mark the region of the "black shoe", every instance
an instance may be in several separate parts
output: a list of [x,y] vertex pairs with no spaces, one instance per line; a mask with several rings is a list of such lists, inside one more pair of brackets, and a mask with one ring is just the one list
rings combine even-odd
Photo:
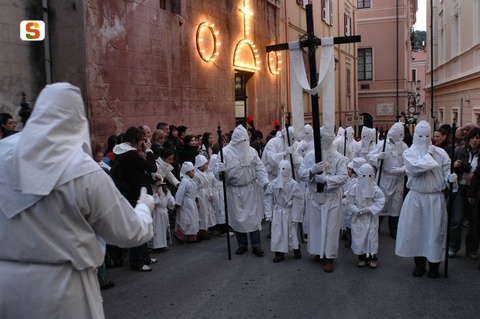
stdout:
[[273,257],[273,262],[277,263],[284,260],[284,253],[282,253],[276,252],[275,255],[274,259]]
[[142,272],[151,272],[153,269],[149,266],[145,264],[145,265],[141,266],[143,267],[135,268],[131,267],[132,270]]
[[322,262],[323,260],[323,258],[319,255],[315,255],[313,259],[314,262]]
[[240,247],[236,250],[235,254],[237,255],[241,255],[248,251],[248,248],[244,247]]
[[115,286],[114,282],[110,281],[104,285],[100,286],[100,290],[106,290],[114,287]]
[[154,264],[158,262],[159,261],[155,258],[150,258],[148,262],[145,264]]
[[264,251],[259,247],[255,247],[254,249],[253,247],[252,253],[259,257],[263,257],[264,253]]
[[422,277],[425,273],[426,272],[425,267],[415,267],[414,271],[413,271],[412,275],[416,277]]
[[184,244],[184,240],[179,239],[176,235],[177,234],[173,234],[173,237],[177,240],[179,244]]
[[294,255],[295,259],[301,259],[302,255],[300,249],[294,249]]
[[437,267],[433,267],[435,268],[430,267],[428,274],[428,277],[431,278],[438,278],[439,276],[439,271]]
[[200,240],[211,240],[211,237],[208,235],[201,235],[196,237]]

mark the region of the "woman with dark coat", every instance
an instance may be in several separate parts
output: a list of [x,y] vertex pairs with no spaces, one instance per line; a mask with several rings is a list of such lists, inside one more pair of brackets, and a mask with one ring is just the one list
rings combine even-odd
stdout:
[[192,162],[190,163],[195,163],[195,157],[198,155],[199,151],[197,145],[196,137],[192,135],[187,135],[184,139],[184,147],[182,152],[181,153],[181,162],[182,164],[187,161]]
[[[148,194],[153,195],[151,173],[157,172],[157,167],[154,154],[151,148],[151,143],[149,139],[144,137],[144,132],[136,127],[130,127],[125,134],[125,142],[115,146],[113,151],[115,155],[116,165],[120,165],[115,169],[119,170],[122,181],[120,183],[116,180],[117,186],[122,194],[129,202],[134,207],[140,195],[140,191],[142,187],[146,188]],[[156,262],[157,260],[149,257],[147,245],[145,242],[143,245],[136,247],[130,249],[130,267],[134,270],[143,272],[147,272],[153,269],[148,265]],[[138,153],[143,151],[145,158]],[[112,167],[113,172],[116,167]]]

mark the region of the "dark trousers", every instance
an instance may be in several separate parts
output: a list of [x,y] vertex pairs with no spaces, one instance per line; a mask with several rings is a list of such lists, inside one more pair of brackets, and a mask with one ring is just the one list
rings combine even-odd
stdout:
[[138,269],[144,266],[145,265],[150,263],[150,257],[148,251],[147,243],[141,245],[136,247],[130,248],[130,267],[133,269]]
[[248,239],[247,234],[251,235],[250,236],[250,240],[252,248],[261,248],[260,236],[260,232],[261,231],[257,230],[256,231],[248,233],[246,233],[236,232],[236,236],[239,248],[241,247],[248,248]]

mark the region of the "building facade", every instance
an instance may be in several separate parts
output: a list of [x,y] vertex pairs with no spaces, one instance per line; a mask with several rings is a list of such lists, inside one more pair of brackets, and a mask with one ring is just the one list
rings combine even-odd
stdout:
[[[275,119],[283,124],[285,116],[290,109],[289,90],[288,53],[266,54],[266,45],[298,40],[306,31],[305,1],[259,0],[184,0],[138,1],[76,0],[67,2],[60,0],[22,0],[20,4],[7,2],[0,11],[4,18],[0,24],[5,31],[0,39],[7,51],[0,56],[3,83],[0,92],[1,112],[17,113],[23,91],[32,108],[41,89],[48,83],[67,81],[81,88],[91,126],[92,135],[102,138],[125,131],[129,126],[145,124],[153,127],[160,121],[178,125],[183,124],[192,132],[216,131],[218,123],[226,133],[239,123],[244,123],[247,116],[254,118],[256,127],[266,133],[273,129]],[[335,47],[337,122],[341,126],[346,113],[356,111],[356,44],[342,44]],[[335,37],[355,34],[355,1],[326,1],[313,4],[316,37]],[[19,22],[26,19],[46,21],[46,36],[44,41],[23,42],[18,37]],[[305,95],[306,122],[311,121],[311,99]]]
[[[462,126],[468,123],[480,124],[480,0],[432,0],[427,2],[427,52],[428,62],[427,69],[426,102],[432,124],[436,126],[455,122],[457,126]],[[432,69],[433,71],[433,86],[432,83]],[[431,38],[433,41],[433,52],[432,47]]]
[[416,84],[412,78],[412,27],[415,23],[416,18],[417,4],[416,0],[385,0],[379,1],[357,0],[357,33],[362,35],[362,41],[358,47],[358,80],[357,84],[358,96],[358,114],[362,116],[366,126],[387,129],[398,120],[405,117],[402,113],[407,116],[411,105],[412,97],[417,91]]
[[[2,88],[2,101],[15,101],[14,97],[28,85],[33,74],[38,85],[27,93],[33,104],[41,88],[48,82],[68,81],[82,89],[93,136],[102,138],[125,131],[129,126],[145,124],[154,127],[160,121],[178,125],[183,124],[193,133],[216,132],[219,123],[225,133],[233,129],[237,123],[245,123],[246,116],[253,116],[257,127],[264,130],[273,129],[272,123],[281,117],[279,75],[269,71],[265,46],[280,42],[280,13],[283,2],[274,0],[199,0],[131,1],[125,0],[109,1],[105,0],[69,1],[55,0],[43,1],[48,15],[47,37],[49,59],[45,58],[46,54],[45,42],[22,42],[16,34],[20,21],[27,19],[43,20],[41,5],[36,1],[24,0],[21,9],[15,10],[14,5],[7,6],[5,11],[18,11],[8,26],[13,30],[9,41],[11,45],[23,48],[22,56],[32,63],[22,69],[14,65],[15,54],[0,62],[9,64],[19,74],[7,74],[3,81],[11,83],[9,87]],[[12,102],[4,108],[11,110],[16,102]],[[15,86],[15,76],[23,84]],[[47,80],[47,68],[52,76]]]

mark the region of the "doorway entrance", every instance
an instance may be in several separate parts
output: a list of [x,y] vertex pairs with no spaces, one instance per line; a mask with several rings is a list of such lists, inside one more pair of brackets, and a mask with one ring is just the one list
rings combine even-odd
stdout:
[[235,118],[236,126],[242,124],[246,129],[247,125],[246,120],[247,114],[248,109],[249,111],[248,98],[248,83],[249,79],[253,76],[253,73],[237,70],[235,70]]

